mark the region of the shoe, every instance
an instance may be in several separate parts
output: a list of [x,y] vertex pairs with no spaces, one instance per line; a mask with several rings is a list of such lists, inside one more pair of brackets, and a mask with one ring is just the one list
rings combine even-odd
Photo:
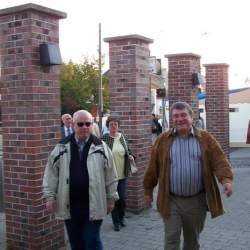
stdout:
[[119,224],[115,224],[114,227],[114,231],[120,231],[120,227]]
[[123,219],[122,221],[121,219],[120,224],[121,227],[126,227],[126,225]]

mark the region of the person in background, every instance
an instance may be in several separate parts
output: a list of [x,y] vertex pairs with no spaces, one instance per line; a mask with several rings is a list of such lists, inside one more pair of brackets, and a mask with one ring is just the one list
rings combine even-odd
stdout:
[[170,114],[173,122],[173,128],[165,132],[158,137],[152,148],[149,164],[145,172],[144,179],[145,202],[150,206],[153,200],[153,191],[158,183],[158,190],[157,207],[163,219],[165,230],[165,249],[170,250],[180,249],[180,239],[182,230],[184,240],[183,249],[188,250],[195,250],[200,249],[199,238],[204,226],[208,208],[213,218],[222,215],[224,211],[217,180],[222,184],[224,193],[226,197],[230,197],[232,193],[232,187],[233,175],[230,164],[225,154],[216,139],[207,131],[193,126],[193,112],[190,106],[184,102],[178,102],[173,104],[170,110]]
[[246,144],[250,144],[250,119],[248,123],[247,135]]
[[68,136],[73,133],[72,122],[72,116],[69,114],[63,114],[61,118],[63,125],[61,128],[61,138],[64,138]]
[[55,147],[49,156],[44,175],[43,182],[43,196],[46,200],[46,209],[56,214],[56,218],[64,220],[72,250],[77,250],[81,249],[88,250],[102,250],[103,248],[100,236],[100,227],[105,216],[113,210],[115,201],[118,197],[117,192],[117,175],[112,153],[108,146],[101,140],[92,134],[93,119],[91,114],[84,110],[80,110],[74,113],[73,118],[74,133],[60,141]]
[[199,113],[198,127],[204,129],[205,129],[205,125],[203,117],[202,118],[200,114]]
[[120,231],[120,227],[125,227],[125,220],[124,222],[126,204],[127,192],[127,178],[130,173],[131,169],[130,162],[134,161],[134,157],[132,156],[131,151],[129,147],[127,137],[122,133],[118,131],[120,123],[119,117],[116,115],[110,115],[107,120],[107,126],[109,129],[109,133],[104,134],[102,139],[105,141],[112,151],[118,176],[118,185],[117,190],[119,195],[119,199],[115,203],[115,207],[112,212],[112,219],[115,231]]
[[154,143],[158,135],[162,133],[162,127],[158,120],[158,119],[154,113],[152,115],[151,125],[152,135],[152,144]]
[[93,123],[93,127],[92,132],[96,137],[100,138],[101,134],[100,136],[100,132],[98,124],[96,121],[96,119],[94,119]]
[[109,132],[107,125],[107,120],[110,115],[110,111],[108,109],[108,111],[104,116],[102,120],[102,127],[101,131],[102,135],[103,135]]
[[108,126],[107,128],[106,122],[102,127],[102,135],[107,134],[109,131]]

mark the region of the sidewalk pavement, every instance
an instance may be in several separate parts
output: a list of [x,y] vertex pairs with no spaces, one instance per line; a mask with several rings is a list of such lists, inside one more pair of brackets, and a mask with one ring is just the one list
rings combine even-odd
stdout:
[[[234,184],[234,191],[233,196],[227,199],[223,197],[226,214],[215,219],[211,219],[208,212],[205,228],[201,235],[201,250],[250,250],[250,194],[249,190],[250,170],[250,148],[238,148],[231,151],[230,156],[235,177]],[[105,219],[102,228],[102,238],[105,250],[158,250],[163,249],[164,233],[162,220],[159,215],[155,207],[144,211],[137,215],[131,213],[127,213],[126,218],[127,227],[123,228],[119,232],[113,231],[112,222],[110,216]],[[0,213],[0,249],[5,249],[4,213]]]

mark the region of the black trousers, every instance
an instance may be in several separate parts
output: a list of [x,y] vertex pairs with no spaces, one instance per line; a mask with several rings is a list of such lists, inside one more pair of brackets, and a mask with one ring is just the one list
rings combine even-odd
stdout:
[[114,225],[120,224],[123,220],[125,215],[126,204],[127,194],[127,180],[125,179],[120,179],[118,183],[117,191],[119,195],[119,201],[118,199],[115,203],[115,206],[111,214],[112,214],[112,220]]

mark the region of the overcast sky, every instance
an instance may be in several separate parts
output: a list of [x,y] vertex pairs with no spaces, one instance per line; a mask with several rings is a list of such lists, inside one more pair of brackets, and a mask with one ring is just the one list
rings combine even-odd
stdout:
[[[163,59],[163,66],[167,65],[164,55],[176,53],[193,53],[201,55],[201,64],[214,63],[227,63],[230,65],[229,72],[229,82],[230,88],[245,87],[245,79],[250,77],[250,68],[249,64],[250,56],[250,17],[248,4],[249,0],[143,0],[53,0],[0,0],[0,9],[11,7],[31,2],[51,8],[62,11],[67,13],[67,18],[60,21],[60,43],[61,53],[64,61],[67,62],[71,59],[75,62],[81,62],[85,55],[98,57],[98,24],[102,22],[102,38],[124,35],[137,34],[145,36],[154,40],[154,43],[150,45],[151,55]],[[106,63],[104,68],[108,69],[108,44],[103,42],[102,45],[102,51],[106,58]]]

